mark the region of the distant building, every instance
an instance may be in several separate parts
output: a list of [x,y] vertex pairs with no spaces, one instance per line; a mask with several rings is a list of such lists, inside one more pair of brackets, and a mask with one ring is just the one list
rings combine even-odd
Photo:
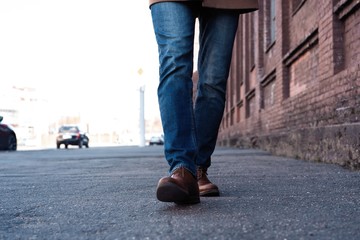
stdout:
[[224,146],[257,147],[270,151],[275,154],[343,165],[353,168],[360,168],[360,10],[360,2],[355,0],[290,0],[286,1],[272,0],[259,0],[260,10],[254,13],[242,15],[240,19],[238,33],[234,48],[233,60],[228,85],[227,101],[223,121],[219,133],[218,144]]
[[18,146],[40,146],[42,143],[42,135],[47,134],[48,128],[48,112],[46,107],[47,103],[46,99],[41,97],[35,88],[29,87],[25,87],[17,85],[5,86],[0,90],[0,115],[4,117],[4,122],[12,126],[17,134]]

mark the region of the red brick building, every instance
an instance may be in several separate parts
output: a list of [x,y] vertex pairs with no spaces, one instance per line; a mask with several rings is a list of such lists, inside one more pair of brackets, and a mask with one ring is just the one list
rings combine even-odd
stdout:
[[360,4],[360,0],[259,0],[260,10],[254,13],[242,15],[239,24],[239,29],[234,48],[233,60],[228,83],[227,103],[222,124],[219,133],[218,143],[223,146],[258,147],[269,151],[275,154],[322,162],[335,163],[353,168],[360,168]]

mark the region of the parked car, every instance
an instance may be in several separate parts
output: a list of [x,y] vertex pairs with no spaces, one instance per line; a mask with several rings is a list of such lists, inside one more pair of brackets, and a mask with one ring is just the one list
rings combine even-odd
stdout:
[[164,144],[164,140],[162,136],[152,136],[149,142],[150,147],[152,145],[162,145]]
[[70,145],[75,145],[81,148],[84,146],[89,149],[89,139],[87,135],[83,132],[81,132],[78,126],[67,125],[65,126],[61,126],[59,129],[58,134],[56,140],[56,145],[58,150],[60,148],[62,144],[66,146],[64,147],[67,149],[69,144]]
[[10,125],[5,124],[1,123],[4,117],[0,116],[0,150],[4,150],[15,151],[17,150],[17,137],[15,132],[11,127]]

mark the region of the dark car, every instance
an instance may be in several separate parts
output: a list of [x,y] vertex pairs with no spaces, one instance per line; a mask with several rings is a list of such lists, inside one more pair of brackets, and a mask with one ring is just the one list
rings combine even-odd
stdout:
[[149,145],[162,145],[164,144],[164,140],[162,136],[152,136],[149,142]]
[[68,148],[68,145],[75,145],[81,148],[84,146],[89,149],[89,139],[87,135],[85,133],[81,132],[78,126],[61,126],[59,129],[58,134],[56,140],[56,145],[58,149],[59,149],[62,144],[64,144],[66,149]]
[[0,116],[0,150],[4,150],[15,151],[17,150],[17,139],[16,134],[12,128],[8,125],[4,124],[1,123],[4,117]]

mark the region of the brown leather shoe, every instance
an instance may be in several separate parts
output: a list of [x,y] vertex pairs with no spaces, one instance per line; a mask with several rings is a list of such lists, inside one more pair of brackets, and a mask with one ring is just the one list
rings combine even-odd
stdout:
[[198,166],[197,173],[198,183],[200,195],[201,196],[207,197],[208,196],[218,196],[220,195],[218,187],[210,181],[207,177],[207,169],[199,167]]
[[198,184],[196,179],[188,170],[182,167],[174,171],[174,173],[169,177],[164,177],[160,179],[157,188],[157,200],[165,202],[174,202],[177,204],[192,204],[199,203],[200,201]]

